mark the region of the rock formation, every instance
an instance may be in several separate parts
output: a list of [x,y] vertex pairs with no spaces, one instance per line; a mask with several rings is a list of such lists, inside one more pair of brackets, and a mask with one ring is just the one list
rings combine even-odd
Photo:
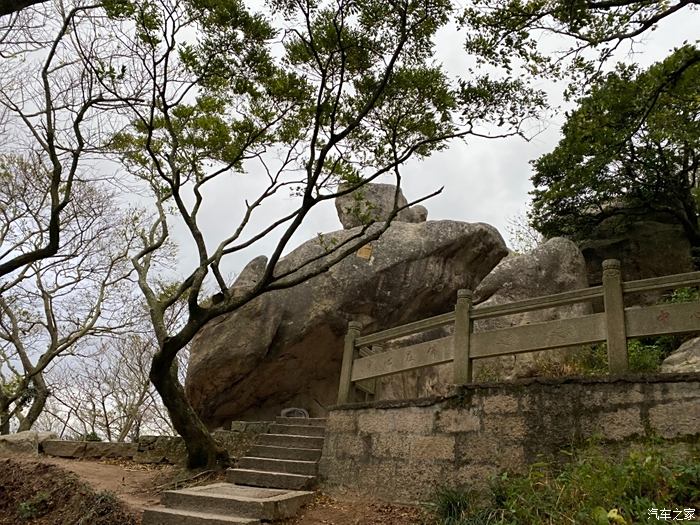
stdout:
[[[522,255],[512,253],[501,261],[491,273],[483,279],[475,292],[474,301],[483,305],[497,305],[587,287],[585,262],[574,242],[561,238],[554,238],[530,252]],[[451,388],[453,370],[452,363],[423,368],[378,379],[376,389],[378,397],[382,399],[405,399],[448,394]],[[494,380],[537,375],[543,367],[564,361],[580,348],[558,349],[474,361],[474,380]],[[484,331],[585,315],[591,312],[590,304],[577,304],[563,307],[540,310],[475,322],[474,331]],[[386,347],[407,346],[429,340],[446,337],[452,333],[452,326],[448,326],[426,333],[417,334],[392,343]]]
[[661,365],[661,373],[695,373],[700,372],[700,337],[696,337],[685,342],[665,359]]
[[[336,199],[335,204],[339,219],[345,229],[350,229],[373,222],[386,220],[394,209],[395,199],[397,209],[407,206],[408,202],[400,189],[396,196],[396,186],[388,184],[368,184],[360,189]],[[418,205],[400,211],[395,220],[399,222],[418,223],[427,221],[427,210],[424,206]]]
[[[454,306],[458,288],[475,289],[475,304],[495,305],[587,287],[586,263],[575,243],[562,238],[551,239],[527,255],[509,254],[500,235],[492,226],[451,221],[412,222],[426,214],[420,209],[410,208],[378,239],[324,273],[292,289],[274,291],[257,298],[239,310],[211,321],[194,339],[185,387],[191,403],[210,426],[215,427],[236,419],[272,417],[289,406],[304,407],[312,417],[324,415],[327,407],[336,401],[344,337],[349,320],[360,321],[365,334],[450,311]],[[282,272],[323,253],[326,248],[361,232],[361,224],[385,219],[394,208],[395,188],[388,185],[369,185],[359,199],[349,194],[335,203],[345,229],[306,242],[280,261],[277,271]],[[452,381],[452,366],[444,365],[381,378],[375,384],[378,399],[407,398],[447,393]],[[570,354],[562,349],[475,361],[475,374],[497,370],[497,377],[531,376],[544,361],[560,361]],[[590,314],[591,304],[576,304],[567,307],[535,311],[475,322],[475,331],[489,330]],[[240,293],[256,283],[266,264],[265,256],[251,261],[232,286],[232,293]],[[386,349],[448,335],[449,327],[391,343]],[[406,199],[399,194],[399,206],[406,205]],[[352,210],[353,203],[369,207]]]
[[[297,406],[306,408],[312,416],[322,415],[336,400],[344,336],[349,320],[360,320],[365,334],[448,311],[454,307],[457,289],[475,287],[507,253],[503,239],[493,227],[482,223],[471,224],[453,221],[430,221],[419,223],[395,222],[380,238],[324,273],[292,289],[274,291],[259,297],[237,311],[217,318],[204,327],[193,342],[186,384],[187,394],[194,407],[208,424],[215,427],[233,419],[276,416],[283,407]],[[305,243],[280,261],[279,272],[322,252],[324,243],[340,242],[361,230],[356,228],[331,233]],[[265,262],[259,258],[250,263],[233,286],[234,290],[254,282]]]
[[[586,265],[582,254],[573,242],[563,238],[553,238],[530,252],[522,255],[511,255],[501,261],[497,267],[483,280],[475,291],[474,302],[482,306],[498,305],[587,287]],[[544,363],[563,360],[570,353],[558,349],[479,360],[475,361],[475,376],[515,377],[533,375]],[[478,332],[572,317],[579,317],[592,312],[589,304],[580,303],[567,306],[539,310],[478,321],[475,322],[474,330]]]
[[37,456],[44,442],[51,440],[58,439],[57,433],[49,432],[40,432],[31,430],[0,436],[0,455],[8,455],[23,454]]
[[[693,271],[693,261],[691,255],[691,245],[681,225],[672,218],[661,214],[648,214],[637,220],[623,215],[616,215],[602,221],[588,238],[578,243],[586,262],[589,285],[594,286],[602,283],[602,262],[606,259],[620,259],[623,280],[627,281]],[[644,295],[628,297],[630,304],[654,304],[659,296],[658,292]]]

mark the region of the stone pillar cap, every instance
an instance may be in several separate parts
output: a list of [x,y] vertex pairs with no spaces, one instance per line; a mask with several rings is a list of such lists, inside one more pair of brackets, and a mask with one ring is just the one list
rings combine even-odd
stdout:
[[610,270],[608,269],[618,270],[621,268],[621,264],[619,260],[617,259],[607,259],[603,261],[602,266],[603,270]]

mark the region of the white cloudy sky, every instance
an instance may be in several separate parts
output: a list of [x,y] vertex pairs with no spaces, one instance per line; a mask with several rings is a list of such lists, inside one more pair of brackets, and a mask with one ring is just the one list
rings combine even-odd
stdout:
[[[435,154],[426,161],[411,161],[404,167],[403,192],[410,201],[444,186],[442,194],[425,203],[429,211],[429,219],[451,219],[472,222],[484,222],[494,225],[508,242],[507,226],[509,218],[525,211],[529,200],[528,193],[531,189],[529,161],[551,150],[559,140],[559,129],[563,122],[563,109],[559,109],[549,119],[542,123],[540,132],[528,142],[518,138],[499,140],[471,139],[467,143],[456,141],[446,150]],[[241,216],[242,204],[256,186],[256,175],[252,173],[248,175],[237,175],[219,182],[206,193],[207,207],[201,221],[207,238],[212,243],[230,233]],[[680,45],[686,40],[695,41],[700,37],[700,11],[687,11],[662,25],[655,31],[645,35],[645,40],[636,44],[631,59],[645,67],[665,57],[671,49]],[[454,30],[445,30],[439,36],[435,58],[444,64],[450,72],[456,74],[465,69],[468,59],[462,48],[462,37],[456,35]],[[331,203],[311,214],[292,244],[292,248],[321,232],[333,231],[342,228]],[[224,266],[225,274],[231,278],[251,259],[270,250],[274,243],[271,239],[233,257]],[[294,201],[291,197],[283,196],[259,215],[255,225],[267,224],[283,211],[293,209]],[[183,240],[178,267],[181,272],[190,273],[194,261],[194,253]],[[541,85],[549,93],[555,105],[560,103],[563,86],[553,85]],[[176,228],[176,238],[185,239],[184,230]]]

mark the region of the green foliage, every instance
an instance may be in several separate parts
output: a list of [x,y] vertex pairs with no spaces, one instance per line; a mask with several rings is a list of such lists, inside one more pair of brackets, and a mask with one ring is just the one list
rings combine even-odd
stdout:
[[453,525],[542,525],[556,523],[596,525],[647,523],[649,508],[679,509],[700,507],[700,455],[696,447],[687,454],[679,454],[669,448],[647,444],[619,459],[605,455],[600,448],[593,446],[572,454],[570,462],[562,466],[545,462],[532,464],[526,474],[516,475],[504,473],[494,479],[486,495],[451,489],[440,489],[429,506],[438,523]]
[[464,519],[470,515],[473,511],[475,506],[474,495],[466,489],[459,489],[443,486],[438,489],[431,501],[426,504],[426,508],[430,510],[434,515],[439,516],[442,524],[447,525],[456,525],[465,524]]
[[[627,345],[629,370],[634,373],[651,373],[658,372],[661,364],[673,351],[677,349],[684,340],[682,336],[659,336],[628,340]],[[608,374],[607,347],[605,343],[585,347],[577,357],[574,365],[579,373],[597,375]],[[661,302],[678,303],[696,302],[700,301],[700,289],[692,287],[677,288],[666,298]]]
[[[270,1],[272,18],[253,11],[243,0],[189,0],[186,6],[167,2],[157,9],[146,2],[130,15],[138,30],[136,48],[145,55],[161,56],[151,74],[164,84],[146,110],[127,128],[112,138],[111,145],[132,172],[149,181],[162,201],[171,200],[173,188],[188,182],[200,183],[217,170],[245,172],[245,162],[275,148],[311,147],[293,166],[322,173],[315,192],[351,179],[361,181],[363,168],[377,170],[404,161],[411,156],[424,157],[445,147],[447,139],[484,124],[501,126],[516,134],[524,120],[535,117],[545,105],[543,94],[518,79],[498,79],[470,74],[470,80],[453,81],[433,58],[434,34],[454,16],[450,0],[421,0],[400,5],[377,0],[362,2],[313,2],[306,7],[290,2]],[[110,59],[97,67],[103,78],[120,83],[131,69]],[[174,17],[181,22],[180,32],[193,31],[201,36],[197,41],[173,33],[168,21]],[[180,97],[180,93],[189,90],[192,96]],[[290,150],[293,159],[300,150]]]
[[696,302],[700,301],[700,289],[693,287],[686,287],[680,288],[674,290],[671,295],[667,300],[668,302],[673,303],[677,303]]
[[[658,371],[662,362],[677,346],[674,342],[676,338],[665,337],[667,338],[648,338],[628,340],[627,346],[629,370],[633,373],[654,373]],[[608,374],[607,347],[605,342],[585,348],[576,359],[577,370],[582,374],[603,375]]]
[[19,396],[15,403],[21,407],[28,405],[37,396],[36,387],[32,384],[24,386],[22,382],[22,377],[14,376],[8,379],[3,379],[4,382],[0,382],[0,389],[5,396],[9,397],[13,397],[19,393]]
[[18,514],[21,519],[26,520],[33,520],[42,516],[48,513],[52,502],[50,494],[44,491],[38,491],[31,499],[19,503],[18,508]]
[[80,436],[79,437],[78,441],[100,442],[102,441],[102,438],[93,431],[87,433]]
[[[613,4],[604,2],[588,2],[581,0],[475,0],[466,4],[460,18],[466,34],[466,49],[479,57],[480,61],[511,71],[522,65],[530,74],[546,77],[569,77],[571,92],[585,90],[590,80],[596,78],[602,69],[601,64],[612,57],[618,48],[625,45],[625,40],[634,40],[655,29],[666,18],[693,9],[692,3],[651,0],[632,0]],[[549,34],[556,37],[556,46],[553,50],[551,42],[545,37]]]
[[563,131],[563,138],[554,150],[533,162],[533,207],[530,217],[534,227],[548,237],[562,235],[577,238],[585,237],[600,221],[623,211],[642,213],[656,211],[671,214],[685,227],[692,241],[697,242],[699,233],[696,200],[694,196],[700,151],[700,50],[692,46],[685,46],[663,61],[642,72],[632,66],[620,67],[593,86],[590,95],[580,100],[578,108],[568,115]]

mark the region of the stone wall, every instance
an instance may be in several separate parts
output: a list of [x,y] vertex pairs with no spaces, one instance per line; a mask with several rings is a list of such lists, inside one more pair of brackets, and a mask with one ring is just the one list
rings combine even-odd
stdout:
[[[136,462],[149,464],[158,463],[181,464],[185,462],[186,456],[186,450],[184,442],[180,436],[141,436],[137,443],[96,442],[84,441],[50,440],[44,441],[42,445],[42,452],[52,456],[76,459],[117,458],[132,459]],[[214,438],[227,449],[232,459],[242,457],[252,445],[258,434],[266,432],[270,422],[232,422],[232,431],[222,430],[213,431]]]
[[102,442],[94,441],[46,440],[42,445],[42,452],[47,455],[58,457],[80,459],[119,458],[132,459],[138,447],[137,443]]
[[409,401],[349,405],[333,408],[328,415],[327,433],[320,469],[324,489],[336,494],[369,495],[390,501],[413,502],[427,499],[441,485],[483,487],[491,476],[504,470],[516,471],[535,461],[555,459],[561,450],[591,438],[598,438],[602,443],[625,446],[631,442],[653,436],[671,440],[700,441],[700,374],[669,374],[643,377],[531,379],[509,383],[472,385],[461,388],[452,396]]

